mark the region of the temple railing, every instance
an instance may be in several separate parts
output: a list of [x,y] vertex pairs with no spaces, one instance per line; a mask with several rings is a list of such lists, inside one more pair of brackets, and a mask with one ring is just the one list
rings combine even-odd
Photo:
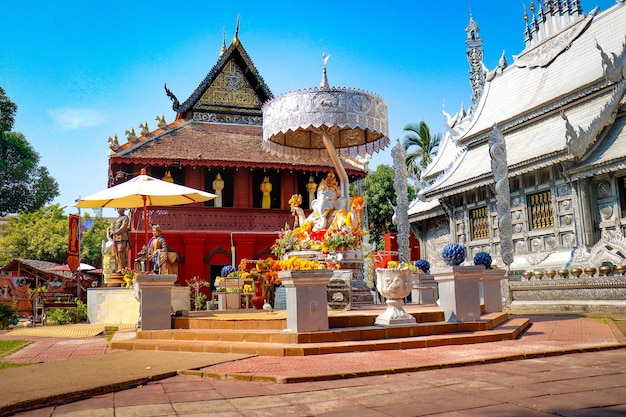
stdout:
[[[284,229],[286,223],[293,228],[294,217],[289,210],[247,208],[184,207],[151,207],[147,208],[148,228],[155,224],[159,224],[163,230],[172,231],[244,231],[275,232]],[[136,231],[144,231],[143,209],[137,208],[132,215],[132,228]]]

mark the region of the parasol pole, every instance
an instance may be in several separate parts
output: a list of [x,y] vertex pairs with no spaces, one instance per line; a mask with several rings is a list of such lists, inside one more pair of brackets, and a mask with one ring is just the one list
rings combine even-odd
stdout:
[[344,200],[344,209],[349,210],[349,181],[347,173],[332,142],[330,132],[325,129],[321,132],[324,145],[328,153],[336,171],[340,181],[340,190],[341,196]]
[[148,242],[148,230],[147,207],[147,203],[146,205],[147,196],[142,194],[143,206],[144,228],[144,240],[146,248],[146,252],[145,254],[146,258],[145,263],[146,274],[150,269],[150,260],[148,255],[149,251],[148,246],[147,248]]
[[147,197],[144,195],[142,195],[143,205],[144,228],[144,232],[145,242],[146,246],[148,243],[148,226],[147,211],[147,207],[146,203]]

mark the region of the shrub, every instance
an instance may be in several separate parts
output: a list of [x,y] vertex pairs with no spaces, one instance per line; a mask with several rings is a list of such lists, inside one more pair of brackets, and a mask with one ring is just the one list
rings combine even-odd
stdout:
[[484,265],[486,269],[490,269],[492,261],[492,259],[489,253],[485,252],[478,252],[474,257],[474,264],[477,265]]
[[71,323],[76,323],[86,321],[87,317],[87,308],[86,304],[79,300],[75,300],[76,304],[76,308],[54,308],[47,311],[47,320],[49,324],[63,325]]
[[457,266],[464,262],[466,254],[465,248],[457,243],[452,243],[445,246],[442,251],[442,257],[447,266]]
[[11,325],[16,325],[18,322],[18,318],[17,313],[15,309],[12,305],[8,305],[0,304],[0,329],[4,329]]
[[422,259],[415,261],[415,267],[422,271],[426,274],[429,274],[430,272],[430,263],[427,261]]

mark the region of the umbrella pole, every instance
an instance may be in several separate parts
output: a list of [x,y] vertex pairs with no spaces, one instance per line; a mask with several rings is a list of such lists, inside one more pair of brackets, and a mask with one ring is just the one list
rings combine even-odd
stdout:
[[349,208],[349,181],[347,173],[332,142],[330,134],[326,130],[322,130],[322,137],[324,145],[328,153],[340,180],[341,197],[345,199],[344,207],[347,211]]
[[148,243],[148,227],[147,210],[146,201],[147,197],[144,195],[142,196],[143,202],[143,206],[144,228],[144,236],[145,240],[144,240],[146,247],[146,271],[150,271],[150,261],[148,255],[149,251],[147,247]]

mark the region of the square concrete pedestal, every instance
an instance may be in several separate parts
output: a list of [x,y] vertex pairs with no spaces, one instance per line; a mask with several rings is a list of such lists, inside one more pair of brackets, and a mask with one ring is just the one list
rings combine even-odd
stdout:
[[299,333],[306,332],[324,331],[329,329],[327,295],[327,286],[333,275],[333,270],[317,270],[305,271],[296,270],[292,271],[279,271],[279,278],[286,289],[287,327],[291,331]]
[[479,286],[482,275],[484,271],[484,266],[452,266],[454,267],[440,269],[431,273],[438,284],[439,294],[439,302],[440,306],[444,311],[446,321],[451,322],[475,321],[480,319],[480,293]]
[[503,308],[502,294],[501,289],[501,280],[505,278],[506,270],[494,269],[485,269],[482,275],[480,288],[481,300],[484,305],[486,313],[495,312],[501,312]]
[[171,274],[164,275],[156,274],[139,274],[136,279],[137,284],[139,289],[141,330],[158,330],[171,329],[171,291],[178,276]]
[[432,274],[422,274],[420,273],[413,276],[411,297],[412,303],[423,304],[435,304],[438,298],[438,285]]

